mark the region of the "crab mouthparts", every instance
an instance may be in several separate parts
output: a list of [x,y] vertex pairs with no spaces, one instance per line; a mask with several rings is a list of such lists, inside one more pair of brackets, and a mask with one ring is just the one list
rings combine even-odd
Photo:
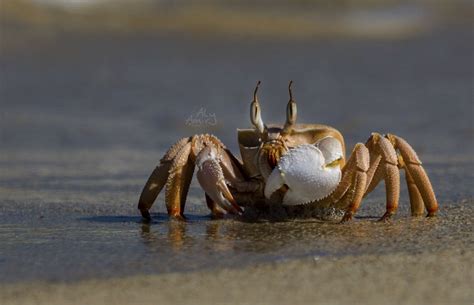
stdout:
[[278,164],[282,156],[286,153],[286,149],[280,145],[276,144],[271,144],[266,147],[267,151],[267,162],[271,169],[273,170]]
[[280,159],[280,156],[279,156],[277,151],[275,150],[271,150],[270,152],[269,150],[268,158],[267,158],[269,166],[270,166],[272,170],[276,167]]
[[282,203],[285,205],[299,205],[320,200],[328,196],[332,193],[339,183],[341,178],[341,172],[340,167],[327,166],[325,158],[321,150],[313,145],[304,144],[290,150],[282,156],[277,158],[268,158],[270,165],[276,162],[270,175],[267,180],[264,191],[265,197],[269,199],[272,194],[283,187],[287,187]]

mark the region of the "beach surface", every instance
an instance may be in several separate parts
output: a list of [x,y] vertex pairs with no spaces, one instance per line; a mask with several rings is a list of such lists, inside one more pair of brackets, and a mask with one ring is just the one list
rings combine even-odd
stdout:
[[[473,34],[467,27],[447,26],[408,37],[393,39],[249,40],[151,34],[108,33],[102,34],[55,33],[49,42],[20,49],[2,49],[0,56],[0,304],[409,304],[472,304],[474,297],[473,178],[474,166],[472,66]],[[210,220],[202,192],[196,182],[192,183],[185,211],[190,220],[184,223],[167,220],[162,195],[154,205],[151,224],[143,222],[135,206],[144,183],[166,149],[181,137],[207,132],[215,134],[237,155],[236,129],[249,127],[248,107],[256,80],[263,80],[260,95],[264,122],[284,123],[288,80],[293,79],[299,122],[329,124],[344,133],[348,150],[357,142],[365,142],[372,131],[401,135],[416,149],[433,184],[441,208],[437,218],[409,217],[409,200],[403,177],[399,211],[390,223],[376,222],[384,212],[385,198],[383,185],[365,199],[355,221],[344,224],[308,219],[274,222],[246,222],[232,219]],[[197,113],[207,114],[196,121]]]
[[317,257],[283,262],[262,264],[240,269],[224,269],[187,273],[174,273],[162,275],[146,275],[104,280],[90,280],[69,284],[33,283],[7,286],[0,289],[3,304],[9,305],[18,304],[165,304],[350,304],[380,304],[381,300],[386,304],[473,304],[472,281],[473,250],[460,252],[455,250],[412,255],[400,254],[351,256],[321,259]]

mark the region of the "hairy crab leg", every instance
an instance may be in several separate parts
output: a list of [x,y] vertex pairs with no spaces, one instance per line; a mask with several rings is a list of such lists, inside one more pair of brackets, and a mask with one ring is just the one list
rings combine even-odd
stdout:
[[406,170],[412,178],[418,189],[428,213],[427,217],[428,216],[435,216],[438,210],[438,205],[435,194],[432,187],[431,183],[424,169],[421,164],[422,164],[413,148],[403,139],[395,135],[389,134],[388,133],[387,137],[395,148],[398,149],[404,161]]
[[190,141],[190,137],[186,137],[181,139],[174,144],[166,153],[160,161],[160,163],[154,170],[148,179],[141,193],[138,205],[138,208],[141,212],[142,216],[146,219],[150,220],[151,218],[149,211],[157,197],[166,183],[173,160],[180,150]]

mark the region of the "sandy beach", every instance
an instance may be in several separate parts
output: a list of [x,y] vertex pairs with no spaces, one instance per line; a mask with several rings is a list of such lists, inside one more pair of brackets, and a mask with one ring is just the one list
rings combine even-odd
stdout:
[[451,250],[435,253],[422,253],[414,255],[406,255],[402,254],[351,256],[340,258],[310,258],[299,260],[292,260],[282,263],[272,263],[238,269],[224,269],[215,271],[188,273],[173,273],[164,275],[144,276],[104,280],[91,280],[70,284],[48,284],[42,283],[14,285],[8,285],[0,288],[2,304],[8,305],[21,304],[155,304],[365,304],[380,304],[381,300],[386,304],[471,304],[474,296],[472,291],[474,250],[463,251]]
[[[56,31],[43,43],[4,43],[0,57],[0,304],[400,304],[474,304],[473,182],[474,178],[472,29],[458,25],[444,25],[406,36],[387,39],[351,38],[286,40],[182,35],[156,33],[80,32]],[[249,126],[248,108],[254,83],[262,79],[261,100],[264,121],[275,123],[284,121],[288,79],[293,79],[299,122],[328,124],[339,129],[345,136],[348,152],[356,142],[365,142],[372,131],[394,133],[407,139],[417,151],[436,191],[441,210],[437,218],[410,218],[408,195],[403,176],[399,211],[390,223],[376,222],[386,208],[383,184],[365,199],[354,221],[343,225],[314,219],[251,222],[233,219],[213,220],[209,217],[202,190],[193,180],[185,209],[189,222],[168,221],[162,196],[152,208],[153,222],[143,222],[135,206],[147,177],[168,147],[181,137],[199,133],[214,133],[238,156],[235,129]],[[210,124],[188,119],[203,110],[216,120]]]

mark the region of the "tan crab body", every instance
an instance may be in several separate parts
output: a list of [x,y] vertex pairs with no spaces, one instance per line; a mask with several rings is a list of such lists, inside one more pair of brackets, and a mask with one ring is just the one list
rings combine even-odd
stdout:
[[198,135],[181,139],[169,149],[149,178],[141,194],[138,206],[144,218],[151,219],[149,210],[162,188],[166,187],[165,200],[169,216],[178,219],[185,219],[183,214],[187,192],[196,166],[198,181],[205,193],[207,205],[214,216],[221,216],[225,213],[240,214],[247,207],[270,206],[324,208],[336,208],[345,211],[342,221],[350,220],[357,210],[364,196],[371,192],[381,181],[385,181],[386,197],[386,212],[381,219],[385,220],[395,213],[398,206],[400,187],[400,169],[404,170],[410,198],[412,215],[422,215],[426,208],[428,216],[434,216],[439,208],[430,182],[415,152],[407,142],[398,136],[373,133],[365,143],[359,143],[355,145],[348,159],[346,160],[344,139],[339,131],[329,126],[318,124],[296,124],[296,102],[292,99],[291,82],[289,87],[290,99],[287,106],[287,119],[283,126],[267,126],[262,122],[260,105],[256,95],[260,81],[254,92],[254,98],[251,104],[250,118],[254,129],[238,129],[238,141],[242,160],[233,156],[217,138],[211,135]]

